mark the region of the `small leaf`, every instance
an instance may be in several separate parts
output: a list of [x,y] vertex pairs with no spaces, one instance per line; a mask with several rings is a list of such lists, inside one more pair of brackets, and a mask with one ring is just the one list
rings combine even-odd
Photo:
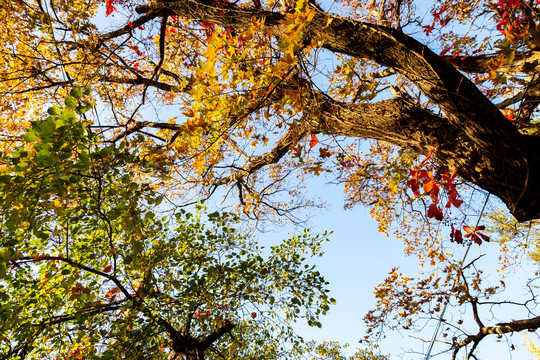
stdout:
[[31,129],[27,133],[23,135],[23,138],[28,142],[34,142],[38,140],[39,138],[38,134],[36,131]]
[[316,135],[315,134],[311,134],[311,139],[309,143],[310,148],[312,148],[316,146],[318,142],[318,139]]
[[106,295],[106,298],[110,298],[114,295],[118,293],[121,290],[118,288],[113,288],[115,289],[111,289]]
[[444,215],[442,211],[435,203],[431,204],[428,210],[428,215],[427,213],[428,218],[433,218],[433,217],[437,220],[441,221],[444,217]]
[[465,230],[467,234],[464,236],[467,237],[471,236],[472,233],[474,233],[474,230],[469,226],[465,225],[463,227],[464,232]]
[[81,89],[77,88],[72,88],[70,92],[70,94],[73,98],[78,99],[82,98],[84,94],[83,93]]
[[76,108],[78,104],[76,99],[70,96],[68,96],[64,101],[65,105],[70,108],[74,109]]
[[57,106],[53,106],[51,107],[47,110],[48,114],[53,115],[59,115],[61,113],[61,109]]

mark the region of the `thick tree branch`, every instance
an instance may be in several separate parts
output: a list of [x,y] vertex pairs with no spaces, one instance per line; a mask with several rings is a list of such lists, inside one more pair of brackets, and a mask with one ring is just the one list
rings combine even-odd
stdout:
[[[537,154],[540,139],[522,136],[516,129],[467,77],[462,75],[455,67],[421,43],[397,30],[382,26],[364,23],[317,11],[311,23],[305,25],[304,36],[307,41],[313,38],[322,39],[319,46],[334,52],[369,60],[393,69],[410,80],[444,112],[446,118],[436,117],[438,121],[432,123],[433,115],[409,105],[388,108],[389,103],[374,105],[368,113],[369,121],[352,105],[340,105],[340,115],[327,116],[326,126],[335,134],[376,138],[391,142],[397,145],[412,144],[413,148],[425,153],[426,148],[437,148],[437,157],[444,165],[457,169],[461,176],[500,197],[507,205],[516,218],[521,221],[536,218],[540,215],[540,196],[535,189],[540,188],[540,159]],[[137,8],[137,12],[160,11],[195,20],[203,20],[230,28],[246,29],[250,26],[252,18],[264,19],[263,33],[281,36],[288,30],[284,14],[256,9],[240,8],[230,3],[224,3],[211,0],[170,0],[165,2],[152,1],[147,5]],[[419,119],[411,116],[411,111],[424,118]],[[389,126],[397,131],[388,133]],[[378,117],[373,116],[378,109]]]
[[284,156],[301,140],[308,134],[308,131],[304,129],[292,128],[287,131],[272,149],[263,155],[253,157],[249,159],[249,162],[240,169],[227,176],[212,182],[211,184],[216,186],[233,183],[237,183],[255,172],[265,166],[276,163]]
[[229,321],[228,320],[224,320],[221,326],[218,330],[211,333],[200,342],[200,347],[203,351],[213,344],[213,343],[224,335],[231,332],[234,329],[235,325]]
[[491,327],[481,327],[478,333],[467,337],[461,341],[453,345],[454,349],[453,358],[454,360],[459,350],[471,343],[477,344],[484,338],[489,335],[495,334],[500,335],[508,333],[519,332],[524,330],[528,330],[532,331],[537,330],[540,326],[540,316],[534,318],[522,320],[515,320],[508,323],[497,324],[497,326]]
[[486,73],[492,70],[499,72],[516,74],[517,73],[526,74],[540,72],[540,51],[532,51],[532,52],[521,54],[516,54],[511,62],[507,64],[503,64],[497,68],[493,63],[498,59],[498,55],[464,56],[444,56],[443,58],[458,69],[464,72],[471,73]]

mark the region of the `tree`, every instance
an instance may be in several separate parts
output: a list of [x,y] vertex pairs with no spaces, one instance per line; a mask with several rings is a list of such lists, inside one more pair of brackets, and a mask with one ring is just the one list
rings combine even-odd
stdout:
[[29,145],[4,156],[1,163],[5,170],[0,176],[2,245],[0,253],[0,354],[2,359],[100,359],[139,358],[166,359],[182,357],[189,360],[220,358],[295,358],[302,354],[303,341],[292,332],[291,323],[304,317],[310,326],[320,326],[319,316],[327,311],[334,300],[328,296],[327,283],[315,268],[306,264],[306,257],[320,256],[325,236],[311,236],[306,232],[265,250],[258,245],[256,240],[236,230],[238,218],[232,214],[206,213],[200,204],[194,214],[181,209],[162,218],[157,207],[162,199],[147,182],[136,181],[129,169],[136,164],[150,171],[153,167],[141,155],[131,151],[126,143],[104,147],[98,146],[97,136],[85,130],[88,124],[77,119],[76,112],[83,112],[90,104],[80,89],[74,89],[66,100],[67,108],[51,107],[47,119],[32,122],[32,127],[24,136]]
[[[422,210],[421,222],[427,226],[432,219],[448,219],[463,200],[458,196],[468,183],[498,197],[518,221],[535,220],[540,215],[538,143],[537,107],[539,99],[538,4],[534,1],[502,0],[494,4],[479,4],[461,0],[435,2],[424,21],[413,1],[341,1],[345,9],[340,16],[327,4],[300,1],[280,7],[277,2],[205,0],[122,1],[114,0],[81,2],[65,0],[60,2],[14,1],[2,6],[2,82],[2,122],[6,135],[21,134],[28,119],[34,119],[42,104],[63,98],[71,87],[92,84],[100,103],[108,105],[108,114],[95,114],[88,128],[100,135],[102,143],[131,143],[155,165],[154,185],[188,203],[190,195],[208,197],[224,186],[229,186],[227,194],[237,193],[240,212],[258,219],[269,214],[280,216],[304,204],[293,177],[338,172],[347,183],[350,202],[371,204],[373,213],[385,231],[407,205]],[[461,296],[466,286],[453,287],[454,278],[463,279],[459,265],[434,250],[436,245],[417,241],[427,227],[414,228],[406,221],[399,224],[409,235],[410,251],[424,251],[430,261],[447,261],[444,266],[455,271],[448,274],[445,290],[432,296]],[[481,228],[457,220],[452,223],[452,240],[462,242],[467,239],[480,243],[488,239]],[[362,154],[343,138],[381,140]],[[509,331],[538,326],[538,317],[532,316],[522,324],[492,331]],[[477,301],[467,289],[466,303]],[[4,142],[4,149],[12,152],[13,142]],[[479,321],[480,332],[493,330]],[[425,296],[420,304],[428,304],[433,297]],[[131,142],[138,133],[142,141]],[[399,279],[397,270],[389,279]],[[135,163],[134,172],[144,168]]]

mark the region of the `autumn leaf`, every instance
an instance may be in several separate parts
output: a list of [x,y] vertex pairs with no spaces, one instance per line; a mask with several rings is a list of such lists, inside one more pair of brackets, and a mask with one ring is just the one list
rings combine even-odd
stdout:
[[466,225],[462,227],[466,232],[465,237],[470,237],[472,241],[480,245],[483,241],[489,242],[490,241],[490,237],[486,235],[479,232],[480,231],[485,230],[485,226],[478,226],[473,229],[469,226]]
[[324,169],[322,167],[322,162],[318,162],[313,166],[311,166],[306,169],[307,171],[313,173],[315,176],[319,176],[322,171],[323,173]]
[[111,298],[111,297],[116,294],[121,290],[117,287],[115,288],[114,288],[108,291],[105,297],[107,298]]
[[322,159],[329,158],[332,154],[330,150],[326,147],[324,148],[320,148],[319,151],[319,157],[324,158]]
[[457,229],[456,230],[452,224],[451,227],[451,241],[455,241],[456,243],[461,244],[463,243],[463,239],[461,231]]
[[435,219],[440,221],[441,220],[444,218],[444,215],[442,211],[436,204],[432,203],[429,207],[428,212],[427,214],[428,218],[435,218]]
[[315,134],[311,134],[311,139],[309,143],[310,148],[312,148],[316,146],[318,142],[318,139],[316,135]]
[[106,0],[106,5],[105,3],[106,11],[106,16],[109,16],[114,10],[114,12],[118,11],[116,9],[113,5],[118,0]]

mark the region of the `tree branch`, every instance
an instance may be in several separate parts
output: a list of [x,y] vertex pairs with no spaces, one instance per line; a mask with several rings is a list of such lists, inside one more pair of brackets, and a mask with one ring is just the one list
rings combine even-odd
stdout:
[[497,324],[497,326],[491,327],[481,327],[478,333],[474,335],[470,335],[463,340],[459,342],[454,344],[454,351],[453,358],[454,360],[460,349],[466,346],[471,343],[477,344],[484,338],[489,335],[495,334],[499,335],[527,330],[533,331],[540,328],[540,316],[530,319],[520,320],[516,320],[506,323]]

